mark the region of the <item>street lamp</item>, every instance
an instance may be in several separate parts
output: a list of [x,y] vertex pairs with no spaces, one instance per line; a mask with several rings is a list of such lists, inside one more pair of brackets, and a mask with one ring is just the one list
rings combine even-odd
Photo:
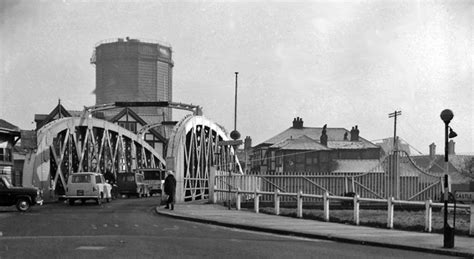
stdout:
[[[234,150],[234,161],[233,161],[235,171],[237,171],[237,158],[236,160],[237,152],[237,148],[240,144],[236,141],[240,138],[241,134],[237,131],[237,99],[238,79],[238,72],[235,72],[235,96],[234,117],[234,130],[230,133],[230,137],[236,142],[232,145]],[[228,189],[229,187],[228,200],[228,208],[230,211],[231,207],[231,187],[230,183],[231,179],[231,170],[229,170],[229,179],[228,184],[229,182]]]
[[452,120],[454,116],[452,110],[446,109],[441,112],[440,116],[445,124],[445,165],[444,188],[444,233],[443,246],[446,248],[454,248],[454,228],[451,228],[448,223],[448,201],[449,197],[448,172],[449,150],[448,143],[448,139],[456,137],[457,135],[449,126],[450,121]]

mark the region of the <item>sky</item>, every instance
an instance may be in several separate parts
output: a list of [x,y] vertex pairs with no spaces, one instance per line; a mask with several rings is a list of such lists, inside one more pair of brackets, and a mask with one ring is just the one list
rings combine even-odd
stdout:
[[[458,135],[455,139],[457,154],[474,154],[473,25],[474,1],[466,0],[432,1],[376,0],[354,1],[198,1],[68,1],[37,0],[13,1],[0,1],[0,118],[24,129],[35,129],[34,114],[49,113],[59,101],[69,110],[80,110],[95,103],[95,69],[90,60],[95,44],[102,40],[123,37],[157,40],[171,45],[173,52],[173,101],[201,105],[205,116],[232,131],[234,126],[235,72],[239,72],[238,81],[237,130],[244,136],[251,136],[254,146],[292,126],[293,117],[302,117],[306,127],[342,127],[350,130],[356,124],[363,138],[374,141],[394,136],[394,120],[387,115],[395,111],[403,111],[397,119],[397,135],[419,152],[427,155],[430,143],[435,143],[439,154],[444,153],[444,124],[439,117],[442,110],[451,109],[455,115],[450,125]],[[184,114],[174,110],[174,120],[180,120]]]

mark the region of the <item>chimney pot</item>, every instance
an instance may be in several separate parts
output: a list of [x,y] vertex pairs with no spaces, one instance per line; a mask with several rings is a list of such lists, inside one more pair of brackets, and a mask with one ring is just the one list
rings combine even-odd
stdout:
[[455,153],[455,142],[452,140],[450,140],[448,144],[448,154],[450,155],[454,155]]
[[435,143],[433,143],[429,145],[429,152],[430,150],[429,154],[431,158],[434,158],[436,154],[436,147]]

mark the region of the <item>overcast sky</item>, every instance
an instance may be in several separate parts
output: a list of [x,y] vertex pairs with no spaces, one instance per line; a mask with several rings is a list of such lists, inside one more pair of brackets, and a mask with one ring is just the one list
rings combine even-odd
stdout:
[[[95,43],[105,39],[123,37],[158,40],[169,43],[173,50],[173,101],[203,106],[205,116],[221,124],[230,132],[233,128],[235,71],[239,71],[237,128],[243,136],[252,136],[254,146],[290,127],[294,117],[302,117],[305,126],[320,127],[324,125],[349,129],[355,125],[359,126],[361,136],[371,141],[393,136],[393,121],[387,114],[401,109],[397,131],[398,135],[424,154],[428,153],[428,145],[435,141],[438,153],[444,153],[444,125],[439,116],[443,109],[450,108],[455,116],[450,125],[459,134],[456,139],[456,153],[474,153],[473,74],[473,1],[463,0],[437,1],[301,1],[297,3],[276,1],[237,2],[233,1],[189,1],[182,3],[151,1],[0,1],[0,63],[0,117],[24,129],[34,129],[34,113],[50,113],[60,99],[66,108],[76,110],[95,104],[95,67],[89,62]],[[182,113],[174,112],[174,120],[179,120]]]

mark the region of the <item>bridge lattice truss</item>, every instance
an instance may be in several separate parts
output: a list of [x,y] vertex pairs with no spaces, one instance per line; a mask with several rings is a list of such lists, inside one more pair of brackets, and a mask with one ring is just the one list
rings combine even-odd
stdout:
[[219,170],[236,172],[242,174],[241,167],[232,147],[218,145],[218,141],[224,141],[229,140],[228,135],[222,127],[215,123],[201,116],[188,116],[177,124],[169,141],[168,150],[168,157],[174,158],[174,168],[177,175],[177,201],[187,201],[203,199],[207,199],[209,192],[209,174],[211,166]]
[[40,185],[44,191],[48,189],[56,195],[64,194],[68,176],[72,173],[83,171],[103,173],[106,179],[115,180],[118,172],[131,171],[138,168],[165,168],[165,161],[161,155],[135,134],[115,124],[102,120],[91,118],[68,117],[53,121],[41,128],[37,134],[38,144],[34,168],[33,183],[40,181],[35,185]]

